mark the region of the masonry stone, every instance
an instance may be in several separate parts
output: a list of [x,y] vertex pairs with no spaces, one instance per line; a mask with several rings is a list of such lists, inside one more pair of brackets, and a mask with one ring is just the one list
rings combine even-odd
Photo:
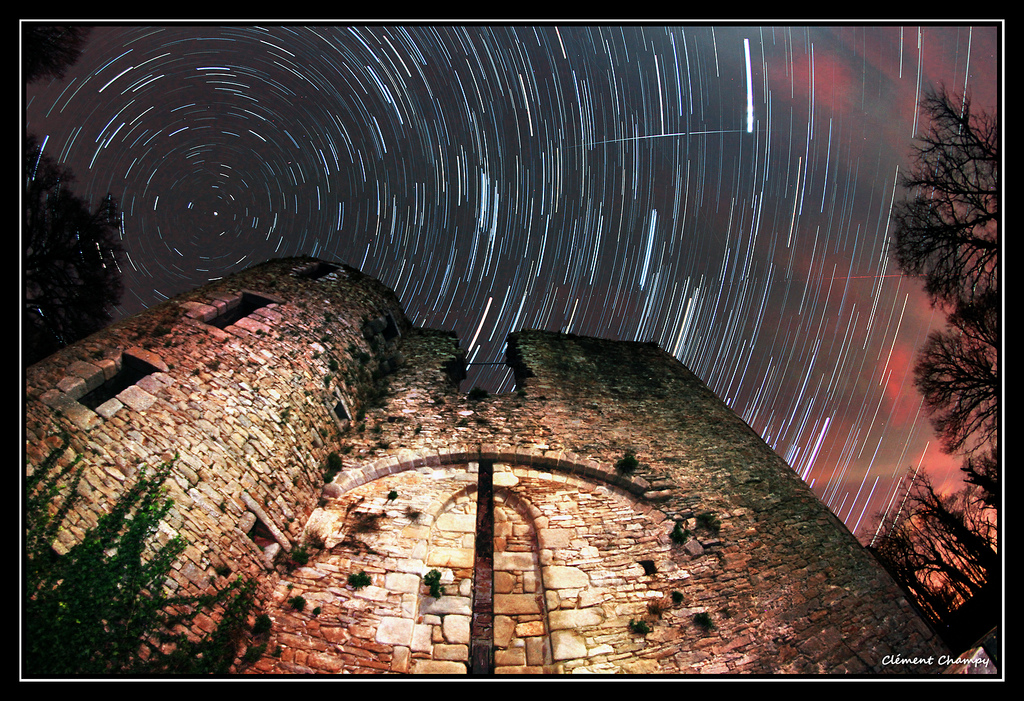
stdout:
[[[168,589],[199,597],[226,583],[225,569],[257,583],[257,605],[273,621],[264,653],[253,662],[240,644],[234,670],[238,674],[641,674],[795,674],[932,675],[944,671],[935,661],[948,652],[873,558],[782,460],[687,368],[656,346],[526,330],[508,337],[506,359],[516,391],[482,397],[465,393],[466,355],[453,333],[413,326],[393,291],[349,266],[292,258],[269,261],[199,288],[103,330],[26,369],[26,465],[33,471],[67,435],[64,464],[78,455],[85,466],[79,501],[66,517],[54,550],[66,553],[138,478],[139,465],[173,461],[167,494],[174,500],[173,522],[162,524],[159,538],[184,537],[189,546],[168,575]],[[81,402],[88,392],[105,389],[126,365],[145,368],[144,376],[93,409]],[[632,473],[615,467],[628,452],[641,463]],[[682,545],[670,537],[677,522],[692,533]],[[701,528],[701,514],[712,514],[716,529]],[[309,602],[301,612],[287,602],[297,595]],[[352,585],[353,574],[367,575],[371,585]],[[697,613],[708,614],[712,626],[694,624]],[[200,619],[204,631],[216,623],[213,615]],[[886,664],[894,653],[907,663]]]

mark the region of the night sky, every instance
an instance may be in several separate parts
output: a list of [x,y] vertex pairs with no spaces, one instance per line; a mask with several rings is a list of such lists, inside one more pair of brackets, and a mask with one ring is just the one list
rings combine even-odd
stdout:
[[[954,484],[958,462],[941,454],[913,381],[913,361],[928,332],[944,324],[914,279],[901,276],[890,255],[889,218],[920,122],[916,107],[925,90],[940,85],[971,96],[974,109],[996,109],[1001,26],[772,26],[521,24],[459,26],[419,24],[377,26],[124,26],[95,28],[84,54],[61,81],[33,83],[24,98],[26,128],[75,176],[77,193],[95,205],[109,191],[122,204],[125,294],[118,315],[134,313],[186,290],[272,257],[306,255],[352,264],[395,289],[415,325],[456,330],[473,363],[501,362],[506,334],[526,327],[657,343],[685,363],[761,435],[861,539],[873,516],[890,503],[897,479],[909,468],[927,469],[938,483]],[[513,389],[510,373],[499,365],[478,365],[462,388]]]

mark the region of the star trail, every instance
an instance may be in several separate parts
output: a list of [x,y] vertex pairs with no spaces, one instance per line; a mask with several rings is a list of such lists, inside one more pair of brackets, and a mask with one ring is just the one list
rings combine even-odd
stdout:
[[914,279],[903,277],[889,256],[889,217],[919,124],[917,102],[931,85],[969,93],[976,109],[996,109],[999,26],[825,26],[508,24],[463,26],[418,24],[371,26],[168,25],[95,27],[83,55],[62,80],[31,84],[25,95],[25,125],[51,157],[74,172],[78,194],[95,204],[109,191],[122,205],[125,295],[117,314],[128,314],[270,257],[309,255],[353,265],[395,289],[415,325],[457,330],[473,365],[466,386],[511,391],[512,374],[500,366],[507,334],[526,327],[627,340],[654,341],[685,363],[764,438],[858,535],[894,498],[897,481],[908,468],[928,468],[939,483],[957,478],[955,462],[940,453],[912,378],[913,358],[929,332],[944,323]]

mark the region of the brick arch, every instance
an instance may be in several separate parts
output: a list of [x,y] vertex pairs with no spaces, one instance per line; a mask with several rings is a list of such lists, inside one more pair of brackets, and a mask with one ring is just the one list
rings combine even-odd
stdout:
[[[505,466],[494,486],[494,519],[500,507],[518,515],[529,527],[531,542],[521,541],[516,552],[503,552],[496,544],[494,576],[516,584],[503,592],[500,584],[492,592],[494,621],[492,654],[495,669],[554,672],[571,670],[618,671],[617,663],[609,660],[634,643],[625,625],[631,616],[641,617],[650,599],[621,597],[616,610],[629,610],[630,617],[606,614],[601,607],[603,593],[610,585],[593,577],[620,577],[647,596],[664,596],[670,589],[663,576],[650,576],[640,562],[661,558],[658,566],[672,558],[668,537],[673,521],[642,498],[650,489],[643,479],[621,474],[616,469],[560,452],[521,450],[453,450],[425,453],[405,450],[340,475],[331,486],[341,494],[374,481],[400,477],[402,473],[429,467],[444,470],[484,462]],[[434,568],[442,572],[446,595],[437,601],[426,595],[425,585],[419,584],[411,637],[414,657],[407,671],[417,674],[462,674],[476,661],[466,658],[463,630],[477,611],[473,603],[475,553],[469,538],[475,534],[477,483],[471,483],[440,495],[423,508],[420,524],[426,527],[424,561],[419,577]],[[632,518],[649,542],[635,551],[613,547],[608,553],[591,544],[589,557],[605,558],[610,551],[616,563],[595,573],[560,559],[568,544],[561,542],[565,534],[547,514],[519,484],[533,480],[553,490],[573,490],[580,487],[593,499],[617,503],[633,512]],[[461,500],[467,507],[455,514],[451,506]],[[415,658],[417,650],[428,653],[429,659]],[[591,641],[598,631],[603,642],[594,645]],[[429,636],[416,631],[435,629]]]
[[423,467],[435,467],[464,464],[484,460],[576,476],[580,479],[608,484],[638,497],[650,490],[651,486],[643,477],[621,473],[614,466],[588,459],[567,451],[554,451],[525,447],[511,447],[505,448],[483,445],[478,448],[461,447],[434,451],[416,451],[408,449],[400,449],[393,454],[339,474],[332,483],[326,486],[327,496],[334,496],[387,475]]
[[[429,651],[429,660],[413,660],[410,671],[415,674],[462,674],[468,672],[469,654],[469,636],[473,613],[474,558],[473,537],[475,531],[477,484],[468,484],[430,503],[419,520],[429,526],[424,537],[424,559],[415,607],[414,649]],[[431,596],[423,579],[433,569],[443,574],[440,581],[444,596],[436,599]]]
[[[543,568],[539,557],[540,545],[538,538],[537,518],[543,513],[533,505],[529,499],[507,487],[498,487],[494,489],[495,535],[495,624],[493,641],[496,668],[515,672],[517,667],[549,668],[553,661]],[[528,533],[514,533],[516,522],[506,519],[509,513],[519,517],[529,528]],[[529,545],[528,558],[526,551],[506,549],[510,541],[513,548]],[[499,512],[503,519],[498,522]],[[517,597],[526,601],[517,602]]]
[[[651,603],[668,606],[671,591],[682,586],[688,575],[680,564],[668,536],[673,520],[629,492],[580,477],[561,478],[543,470],[513,466],[509,473],[515,476],[503,490],[521,513],[528,513],[536,528],[548,650],[544,669],[559,673],[581,671],[608,673],[624,671],[621,651],[635,649],[638,643],[628,626],[630,620],[650,617]],[[622,527],[610,530],[604,526],[612,517]]]

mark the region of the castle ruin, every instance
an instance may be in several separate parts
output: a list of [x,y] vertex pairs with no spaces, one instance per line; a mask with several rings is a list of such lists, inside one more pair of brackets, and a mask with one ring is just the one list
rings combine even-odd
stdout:
[[[198,594],[239,575],[257,581],[259,606],[273,621],[265,653],[235,670],[245,674],[850,674],[923,675],[941,673],[948,652],[873,557],[770,447],[682,364],[654,345],[523,330],[507,339],[507,361],[516,376],[515,393],[461,392],[467,361],[453,333],[412,327],[393,291],[350,267],[309,259],[278,259],[224,278],[105,329],[26,369],[25,444],[28,471],[45,458],[62,430],[86,465],[80,499],[54,547],[67,550],[136,476],[139,466],[177,458],[166,486],[175,504],[160,530],[190,544],[171,571],[168,587]],[[312,555],[302,566],[288,561],[299,547]],[[365,586],[349,582],[355,573],[366,576]]]

